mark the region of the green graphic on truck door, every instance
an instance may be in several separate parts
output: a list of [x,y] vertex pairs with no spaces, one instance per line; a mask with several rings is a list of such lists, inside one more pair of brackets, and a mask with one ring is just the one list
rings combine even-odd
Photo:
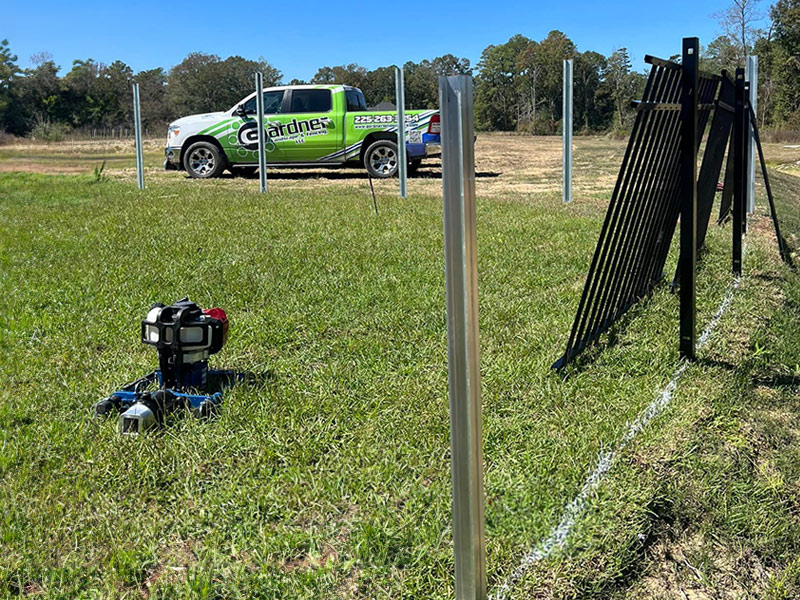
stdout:
[[335,118],[335,114],[342,115],[342,110],[334,110],[334,100],[338,102],[343,94],[334,95],[330,89],[295,89],[291,91],[290,108],[285,125],[279,129],[277,139],[282,141],[289,162],[314,162],[338,150],[343,145],[343,117]]
[[[245,116],[235,116],[227,129],[221,132],[210,131],[209,135],[215,135],[220,142],[230,162],[235,163],[258,163],[258,131],[256,113],[256,96],[247,101],[244,105]],[[267,134],[267,138],[265,147],[268,163],[286,162],[286,158],[282,148],[271,139],[268,131],[270,122],[279,117],[285,91],[281,90],[264,91],[265,130]]]
[[[343,121],[337,124],[334,118],[334,96],[329,89],[293,90],[288,103],[284,101],[285,90],[264,92],[265,123],[267,163],[298,162],[314,162],[340,148],[342,144]],[[258,140],[255,101],[253,96],[244,105],[246,116],[237,116],[221,127],[210,128],[206,133],[219,139],[231,163],[257,163]],[[288,106],[290,113],[281,112]]]

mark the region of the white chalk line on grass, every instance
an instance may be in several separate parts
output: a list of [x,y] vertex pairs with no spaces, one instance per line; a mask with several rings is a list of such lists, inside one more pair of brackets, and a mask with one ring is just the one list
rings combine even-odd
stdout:
[[[580,492],[566,507],[559,524],[551,531],[550,535],[523,557],[519,565],[505,581],[494,596],[495,600],[505,600],[512,589],[534,563],[549,556],[555,551],[563,547],[579,516],[585,509],[592,491],[599,485],[614,465],[618,456],[626,447],[645,427],[650,421],[660,415],[669,404],[680,379],[691,363],[683,361],[674,372],[670,381],[649,406],[644,409],[629,426],[617,445],[612,451],[600,453],[596,466],[583,485]],[[735,290],[739,287],[741,279],[737,277],[728,289],[722,302],[696,343],[696,349],[701,349],[707,344],[713,331],[731,304]]]

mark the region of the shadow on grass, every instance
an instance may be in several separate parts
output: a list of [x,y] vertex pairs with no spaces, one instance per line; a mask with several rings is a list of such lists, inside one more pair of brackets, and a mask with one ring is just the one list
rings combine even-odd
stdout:
[[609,322],[598,334],[591,336],[590,340],[578,350],[577,354],[573,356],[563,368],[552,370],[560,375],[565,382],[572,374],[578,373],[591,366],[602,353],[618,345],[631,322],[637,318],[646,307],[653,293],[658,286],[663,284],[663,275],[661,280],[644,296],[640,298],[623,311],[621,315]]
[[204,393],[211,394],[218,392],[224,392],[234,386],[239,385],[246,385],[252,387],[262,387],[276,380],[276,376],[274,372],[270,370],[260,372],[229,370],[210,370],[208,373],[207,383]]
[[[301,180],[324,179],[332,181],[351,180],[360,180],[367,181],[368,177],[361,167],[355,167],[351,169],[332,168],[322,170],[314,168],[306,172],[294,172],[268,171],[268,180]],[[442,176],[441,171],[427,171],[423,170],[409,176],[409,179],[434,179],[441,180]],[[258,173],[238,173],[234,175],[226,172],[219,179],[258,179]],[[481,179],[499,178],[503,172],[476,172],[475,177]],[[191,179],[187,174],[186,179]]]

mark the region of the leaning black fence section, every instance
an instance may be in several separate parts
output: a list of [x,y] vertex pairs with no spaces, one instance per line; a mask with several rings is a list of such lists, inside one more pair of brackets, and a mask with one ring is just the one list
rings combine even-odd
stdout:
[[[722,78],[697,72],[697,55],[699,44],[696,38],[686,38],[682,65],[648,56],[646,60],[652,67],[641,101],[637,105],[637,112],[631,135],[601,232],[564,355],[552,367],[561,368],[590,345],[641,298],[647,295],[663,277],[664,267],[687,188],[681,175],[690,165],[693,157],[696,165],[697,148],[707,124]],[[691,219],[692,245],[696,247],[696,219]],[[689,212],[696,216],[696,195],[692,194]],[[683,130],[695,132],[690,142],[686,140]],[[686,93],[687,80],[696,88]],[[694,285],[685,291],[693,299]],[[691,157],[682,160],[688,147]],[[692,176],[691,186],[696,186],[696,179]],[[692,119],[690,127],[686,127],[687,119]]]
[[[730,143],[735,111],[735,87],[727,72],[723,70],[718,97],[714,103],[714,109],[697,184],[696,250],[699,252],[704,245],[710,221],[719,180],[725,158],[725,152]],[[732,153],[726,168],[726,182],[729,174],[732,186]],[[673,286],[680,285],[680,266],[678,264],[673,281]],[[727,195],[732,198],[732,188]]]

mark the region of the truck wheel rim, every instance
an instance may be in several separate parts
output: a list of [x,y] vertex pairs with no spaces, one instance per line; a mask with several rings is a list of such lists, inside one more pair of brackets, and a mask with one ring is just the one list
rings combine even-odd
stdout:
[[397,154],[392,148],[385,146],[381,146],[373,151],[370,156],[370,165],[375,172],[382,174],[388,174],[393,172],[397,166]]
[[190,167],[192,171],[199,175],[203,175],[207,174],[213,170],[215,164],[214,155],[206,148],[197,148],[191,152],[189,159]]

